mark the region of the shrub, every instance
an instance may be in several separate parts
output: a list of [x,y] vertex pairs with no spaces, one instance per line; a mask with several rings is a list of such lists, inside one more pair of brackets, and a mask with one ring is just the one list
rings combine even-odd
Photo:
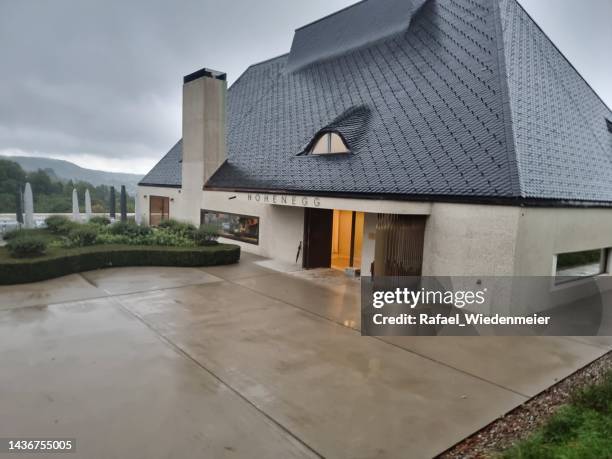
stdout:
[[33,229],[15,229],[8,231],[1,237],[6,241],[7,241],[20,237],[36,235],[37,234],[39,230]]
[[124,222],[117,222],[109,226],[110,233],[116,235],[122,235],[131,237],[146,236],[152,232],[151,228],[145,226],[141,226],[137,225],[134,221],[128,221]]
[[78,225],[70,231],[67,238],[68,240],[68,246],[73,247],[80,247],[94,245],[96,242],[98,232],[97,228],[93,225]]
[[174,219],[169,219],[161,221],[157,228],[163,229],[183,237],[192,238],[197,229],[193,224],[179,221]]
[[14,238],[7,243],[6,247],[12,257],[17,258],[25,258],[41,256],[45,254],[46,250],[46,240],[39,236],[26,235]]
[[152,232],[152,234],[143,239],[142,243],[146,245],[174,246],[177,247],[190,247],[194,246],[194,242],[193,238],[187,237],[179,233],[175,233],[167,229],[157,229]]
[[196,245],[201,246],[212,245],[217,244],[218,234],[218,228],[213,225],[202,225],[194,234],[194,241]]
[[156,229],[143,234],[138,235],[116,234],[103,232],[99,234],[96,242],[99,244],[115,244],[138,245],[153,246],[151,245],[164,246],[187,247],[194,246],[194,240],[173,233],[166,229]]
[[10,260],[4,263],[0,262],[0,285],[7,285],[39,281],[74,273],[108,267],[137,266],[209,266],[236,263],[240,256],[240,248],[235,245],[220,244],[213,247],[200,247],[184,248],[105,246],[95,246],[64,250],[53,255],[31,260]]
[[124,235],[120,234],[112,234],[107,232],[103,232],[98,235],[96,241],[99,244],[124,244],[128,245],[133,243],[134,239],[129,236]]
[[90,224],[102,226],[106,226],[110,225],[111,222],[109,218],[105,216],[93,216],[89,221]]
[[68,219],[67,217],[59,215],[54,215],[45,219],[45,223],[50,232],[55,234],[62,235],[66,235],[78,224]]

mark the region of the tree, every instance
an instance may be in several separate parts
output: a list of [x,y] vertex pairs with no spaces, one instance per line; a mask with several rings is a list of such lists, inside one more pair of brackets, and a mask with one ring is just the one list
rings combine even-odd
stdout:
[[21,189],[19,185],[16,195],[16,220],[21,224],[23,224],[24,220],[23,219],[23,207],[22,205],[23,201],[23,197]]
[[116,202],[115,189],[112,185],[110,188],[110,204],[109,202],[110,217],[114,219],[116,216]]
[[123,222],[127,221],[127,198],[126,189],[124,185],[122,185],[121,188],[120,199],[120,203],[121,221]]
[[[17,200],[16,193],[19,189],[23,190],[26,180],[30,182],[34,196],[34,205],[36,212],[45,213],[69,213],[72,209],[72,191],[75,187],[81,197],[87,188],[91,191],[92,209],[95,213],[102,213],[110,211],[115,214],[117,196],[114,189],[106,185],[94,186],[86,182],[75,182],[71,180],[64,182],[58,179],[52,170],[40,170],[28,173],[24,172],[20,165],[12,161],[0,159],[0,213],[17,213]],[[126,194],[126,212],[134,212],[134,199]],[[84,202],[81,202],[81,211],[84,212]]]

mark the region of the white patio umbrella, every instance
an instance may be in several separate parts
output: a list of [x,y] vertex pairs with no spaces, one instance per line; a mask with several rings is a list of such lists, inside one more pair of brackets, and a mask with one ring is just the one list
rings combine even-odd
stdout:
[[89,189],[86,189],[85,196],[85,205],[86,221],[90,220],[92,215],[91,200]]
[[77,190],[73,188],[72,201],[72,217],[74,221],[80,221],[80,212],[79,208]]
[[24,199],[24,209],[25,213],[24,224],[25,228],[34,228],[35,224],[33,214],[33,196],[31,186],[28,181],[25,186]]

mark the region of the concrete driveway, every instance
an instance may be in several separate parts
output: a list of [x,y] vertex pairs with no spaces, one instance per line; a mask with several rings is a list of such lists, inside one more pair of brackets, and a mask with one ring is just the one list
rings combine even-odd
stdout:
[[359,284],[343,276],[319,272],[278,273],[259,265],[259,258],[245,254],[239,265],[208,268],[129,268],[102,270],[24,286],[0,287],[0,437],[75,437],[78,451],[69,457],[95,458],[314,457],[347,458],[432,457],[612,348],[611,338],[446,337],[442,338],[366,338],[359,334]]

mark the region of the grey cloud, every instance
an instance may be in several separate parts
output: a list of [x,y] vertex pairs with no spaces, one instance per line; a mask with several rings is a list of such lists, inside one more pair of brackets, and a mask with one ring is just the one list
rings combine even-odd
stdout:
[[[16,1],[0,0],[0,151],[14,149],[46,155],[89,155],[148,163],[159,158],[180,136],[181,77],[204,66],[228,72],[230,82],[235,80],[248,65],[288,51],[295,28],[350,4],[353,0],[291,0],[232,1],[192,0],[165,1],[157,0],[105,1],[83,0],[32,0]],[[610,30],[587,29],[588,24],[577,30],[570,0],[554,1],[554,15],[547,14],[542,4],[552,5],[553,0],[521,0],[524,5],[554,38],[558,35],[570,54],[578,54],[577,67],[611,105],[612,95],[610,86],[602,76],[612,74],[609,59],[580,56],[577,50],[595,53],[597,37],[610,38]],[[611,15],[609,0],[592,0],[591,17]],[[601,44],[601,52],[610,45]],[[588,15],[579,19],[587,21]]]

